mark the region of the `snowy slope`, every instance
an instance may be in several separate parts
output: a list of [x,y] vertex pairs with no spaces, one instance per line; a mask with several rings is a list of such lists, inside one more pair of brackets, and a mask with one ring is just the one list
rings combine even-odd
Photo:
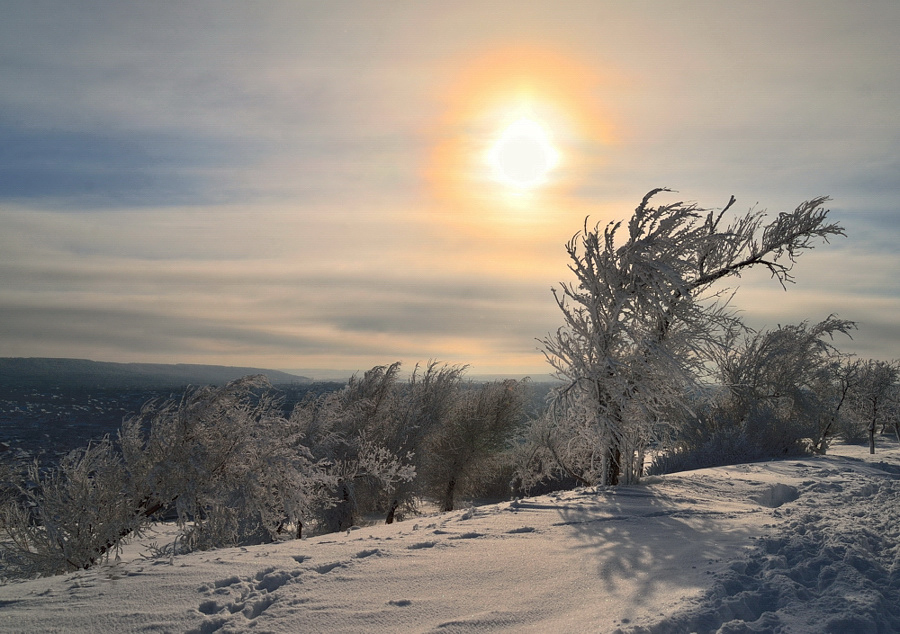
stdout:
[[835,447],[830,456],[699,470],[650,479],[641,486],[565,492],[272,545],[201,552],[168,560],[147,560],[126,553],[122,561],[71,575],[0,585],[0,631],[197,632],[484,632],[683,632],[694,631],[877,632],[900,631],[900,452],[895,443],[881,447],[873,458],[860,447]]

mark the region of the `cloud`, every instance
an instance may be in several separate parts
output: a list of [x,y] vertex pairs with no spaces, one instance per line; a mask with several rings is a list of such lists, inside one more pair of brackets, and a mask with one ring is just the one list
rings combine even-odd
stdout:
[[[216,361],[269,367],[363,367],[400,358],[410,362],[434,357],[475,365],[477,371],[547,371],[534,340],[561,324],[549,286],[569,278],[563,246],[590,215],[590,224],[626,218],[646,191],[665,185],[706,207],[722,207],[733,193],[742,211],[758,203],[775,214],[819,193],[833,196],[834,217],[847,226],[848,238],[803,256],[797,268],[798,285],[785,293],[764,276],[744,276],[736,301],[755,326],[791,323],[837,312],[862,324],[854,344],[867,354],[900,357],[900,338],[891,322],[897,297],[898,163],[897,5],[890,2],[851,7],[843,2],[646,4],[469,2],[374,5],[362,3],[200,3],[163,7],[124,2],[76,3],[37,1],[6,6],[0,28],[0,309],[5,317],[0,354],[74,356],[119,360]],[[561,137],[560,186],[528,200],[505,196],[490,179],[440,175],[465,189],[451,200],[440,198],[428,178],[436,147],[476,152],[493,130],[478,126],[491,117],[448,117],[448,112],[471,112],[466,78],[488,77],[484,90],[502,83],[477,62],[524,46],[533,51],[551,51],[555,66],[542,80],[574,78],[564,102],[604,135]]]
[[240,150],[222,140],[173,138],[151,133],[74,132],[10,127],[0,125],[0,200],[21,203],[26,201],[68,210],[110,207],[148,207],[229,201],[236,193],[221,185],[224,173],[238,168],[240,153],[245,154],[244,163],[250,162],[246,149]]
[[400,358],[409,363],[433,357],[497,369],[505,362],[530,373],[542,364],[533,339],[555,326],[549,283],[479,266],[475,258],[461,258],[459,247],[448,253],[407,224],[392,223],[379,216],[289,215],[263,207],[246,207],[235,217],[218,209],[145,210],[139,213],[82,212],[76,215],[21,210],[0,212],[7,234],[0,236],[0,310],[6,319],[3,354],[17,356],[41,355],[64,348],[79,356],[103,354],[108,359],[170,359],[177,354],[231,363],[242,354],[277,362],[278,367],[295,367],[294,359],[322,358],[319,365],[359,368]]

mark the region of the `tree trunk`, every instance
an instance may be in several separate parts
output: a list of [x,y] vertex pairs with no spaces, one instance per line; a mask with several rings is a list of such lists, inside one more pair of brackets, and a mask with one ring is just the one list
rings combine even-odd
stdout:
[[339,504],[340,530],[347,530],[355,524],[353,501],[349,487],[345,484],[343,488],[343,493],[342,500]]
[[813,449],[814,453],[821,455],[825,455],[827,451],[827,436],[834,422],[834,418],[832,418],[822,431],[817,442],[814,444]]
[[869,454],[875,454],[875,440],[874,435],[876,426],[876,422],[878,414],[878,402],[876,399],[872,399],[872,418],[868,427],[869,437]]
[[339,532],[348,529],[354,525],[355,521],[355,505],[350,487],[345,483],[340,483],[338,491],[338,499],[334,506],[326,510],[324,514],[324,522],[327,532]]
[[630,484],[638,484],[643,475],[643,474],[646,451],[645,445],[641,444],[639,449],[634,452],[634,458],[632,464],[633,464]]
[[[159,501],[150,505],[150,498],[144,498],[138,506],[136,515],[148,519],[165,507],[167,505]],[[97,558],[90,558],[90,564],[84,566],[85,570],[96,562],[96,560],[104,556],[109,550],[118,544],[114,541],[109,541],[104,545],[100,546],[97,551]],[[134,527],[127,527],[120,530],[119,537],[124,539],[134,532]],[[179,498],[176,495],[168,504],[174,503]]]
[[616,486],[619,482],[619,475],[621,455],[620,449],[616,446],[608,447],[607,454],[607,463],[606,465],[607,471],[605,479],[605,484],[611,486]]
[[385,524],[389,524],[394,523],[395,513],[399,505],[398,500],[393,500],[385,520]]
[[454,496],[456,483],[455,479],[451,478],[448,483],[441,505],[441,512],[448,512],[454,510]]

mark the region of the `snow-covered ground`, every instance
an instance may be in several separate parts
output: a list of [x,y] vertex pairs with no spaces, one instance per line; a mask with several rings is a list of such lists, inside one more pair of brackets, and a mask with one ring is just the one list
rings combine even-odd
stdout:
[[872,457],[866,447],[836,446],[825,456],[700,470],[647,479],[643,485],[605,490],[582,489],[265,546],[215,550],[162,560],[135,558],[133,545],[121,561],[76,574],[0,585],[0,632],[457,632],[490,631],[529,632],[900,632],[900,447],[885,439]]

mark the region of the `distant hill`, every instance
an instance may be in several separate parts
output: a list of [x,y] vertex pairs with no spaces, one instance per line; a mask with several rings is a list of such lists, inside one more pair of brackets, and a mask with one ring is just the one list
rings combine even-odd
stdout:
[[114,363],[74,359],[46,358],[0,358],[0,387],[36,387],[53,386],[79,388],[106,388],[110,389],[133,388],[149,389],[182,387],[188,385],[221,385],[246,375],[265,374],[273,385],[285,385],[311,382],[308,378],[283,372],[256,368],[187,364]]

